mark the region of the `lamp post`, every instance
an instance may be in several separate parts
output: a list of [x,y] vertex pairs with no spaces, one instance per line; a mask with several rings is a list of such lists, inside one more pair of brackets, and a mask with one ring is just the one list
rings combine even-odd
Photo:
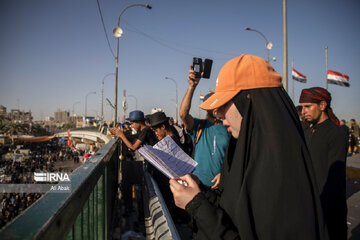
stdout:
[[92,94],[96,94],[95,90],[94,92],[91,92],[87,93],[87,94],[85,98],[85,119],[87,115],[87,99],[88,95]]
[[138,106],[137,102],[138,104],[137,98],[133,95],[128,95],[128,97],[131,97],[135,99],[136,104],[136,110],[139,108],[137,106]]
[[101,121],[103,121],[104,117],[103,108],[104,110],[104,82],[105,78],[111,75],[115,75],[115,73],[109,73],[103,77],[102,81],[101,96]]
[[176,121],[178,124],[178,87],[177,83],[174,79],[169,77],[165,77],[165,79],[167,79],[171,80],[175,83],[176,89]]
[[76,101],[78,102],[73,103],[72,110],[72,115],[75,115],[74,108],[75,105],[80,103],[80,101]]
[[266,43],[265,48],[266,46],[267,52],[267,59],[268,63],[270,61],[269,56],[269,50],[271,50],[273,46],[273,44],[267,40],[267,39],[264,34],[259,31],[258,30],[247,27],[246,26],[245,30],[252,31],[254,31],[258,33],[265,39]]
[[284,88],[288,93],[288,60],[287,41],[287,1],[285,0],[283,0],[283,84]]
[[117,118],[117,113],[118,91],[118,66],[119,46],[119,39],[121,36],[123,32],[121,28],[120,27],[120,18],[123,13],[129,8],[137,6],[145,7],[149,9],[153,8],[150,5],[146,4],[131,4],[123,9],[119,15],[117,25],[118,26],[113,29],[113,36],[117,38],[117,54],[115,59],[116,61],[115,81],[115,98],[114,103],[115,107],[114,114],[114,123],[116,126]]

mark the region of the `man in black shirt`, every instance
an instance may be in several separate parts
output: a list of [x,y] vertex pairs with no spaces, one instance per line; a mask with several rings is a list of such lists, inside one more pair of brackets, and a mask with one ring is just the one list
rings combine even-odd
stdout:
[[[186,223],[190,221],[189,215],[183,210],[175,206],[169,186],[168,179],[167,177],[155,168],[149,166],[148,168],[154,178],[158,184],[164,199],[173,219],[175,223]],[[156,112],[148,117],[151,127],[155,133],[159,141],[168,136],[170,136],[178,146],[182,148],[182,144],[181,144],[179,136],[172,131],[169,123],[169,119],[164,112]]]
[[144,114],[142,111],[136,110],[129,113],[129,118],[125,119],[131,122],[131,128],[135,130],[138,134],[138,136],[134,143],[131,142],[125,137],[123,129],[119,128],[112,128],[110,131],[112,134],[120,138],[125,143],[128,148],[134,151],[135,150],[144,145],[153,145],[157,142],[156,137],[152,130],[148,127],[145,124],[145,119]]
[[333,112],[330,106],[331,100],[331,94],[326,90],[319,87],[303,89],[299,101],[303,107],[302,112],[306,121],[310,122],[310,127],[304,131],[306,140],[310,153],[317,180],[325,223],[328,230],[330,240],[334,240],[347,239],[347,217],[346,194],[346,140],[344,132],[341,130],[339,121]]
[[[144,112],[136,110],[129,113],[129,118],[125,119],[131,122],[131,128],[135,130],[138,133],[135,142],[130,142],[128,138],[126,137],[122,128],[112,128],[110,131],[112,134],[120,138],[127,147],[131,150],[135,151],[143,145],[153,145],[157,142],[156,137],[154,133],[150,128],[145,125],[145,121]],[[128,213],[132,210],[132,188],[131,190],[133,184],[141,184],[143,176],[142,172],[143,168],[142,161],[135,161],[132,159],[126,158],[122,160],[122,173],[121,188],[124,200],[125,207]]]
[[175,133],[177,133],[176,129],[174,134],[174,130],[173,132],[169,123],[169,119],[165,114],[164,112],[157,112],[153,114],[149,116],[149,120],[151,127],[155,133],[156,136],[159,141],[166,137],[167,136],[169,136],[181,147],[180,139],[178,134]]

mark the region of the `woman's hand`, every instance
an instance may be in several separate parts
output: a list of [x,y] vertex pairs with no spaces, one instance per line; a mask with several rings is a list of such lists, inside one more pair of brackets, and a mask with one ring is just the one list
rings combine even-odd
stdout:
[[[175,203],[179,208],[185,209],[186,205],[200,192],[200,189],[198,185],[195,180],[194,180],[190,174],[186,175],[176,179],[171,179],[169,182],[171,191],[172,191]],[[181,184],[177,181],[180,180],[186,183],[187,185],[186,187],[185,184]]]
[[217,189],[220,182],[221,173],[218,173],[212,180],[211,182],[215,184],[210,188],[214,189]]

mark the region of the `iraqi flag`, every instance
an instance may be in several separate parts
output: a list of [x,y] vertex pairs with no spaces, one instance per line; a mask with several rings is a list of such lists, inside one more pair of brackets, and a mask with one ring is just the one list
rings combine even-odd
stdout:
[[297,81],[304,83],[306,83],[307,79],[305,75],[302,74],[293,68],[292,69],[292,78]]
[[342,86],[348,87],[350,86],[349,81],[349,76],[341,73],[329,70],[328,69],[327,77],[328,83],[332,84],[336,84]]
[[204,95],[200,94],[200,100],[204,100]]

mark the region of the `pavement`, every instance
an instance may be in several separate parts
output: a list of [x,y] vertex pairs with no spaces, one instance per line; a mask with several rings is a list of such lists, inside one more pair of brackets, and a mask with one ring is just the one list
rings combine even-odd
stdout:
[[356,154],[347,158],[347,181],[346,185],[347,189],[347,195],[348,217],[348,240],[360,240],[360,154]]

